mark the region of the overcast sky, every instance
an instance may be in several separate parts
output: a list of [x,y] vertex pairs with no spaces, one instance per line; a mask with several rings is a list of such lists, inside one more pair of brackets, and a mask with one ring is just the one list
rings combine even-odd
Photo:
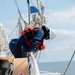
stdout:
[[[38,61],[43,62],[50,62],[61,61],[65,61],[70,60],[71,57],[75,49],[75,0],[42,0],[43,3],[45,7],[45,13],[48,18],[49,24],[49,28],[51,28],[55,30],[56,32],[56,38],[53,40],[44,42],[46,43],[46,49],[41,52],[40,60]],[[8,36],[16,26],[18,21],[19,16],[16,5],[15,4],[14,0],[0,0],[0,22],[3,24],[7,34]],[[20,10],[24,19],[27,19],[27,1],[25,0],[17,0]],[[35,5],[35,4],[34,0],[31,0],[31,4],[34,5]],[[13,36],[11,37],[9,38],[11,39],[15,37]],[[72,59],[75,60],[75,57]]]

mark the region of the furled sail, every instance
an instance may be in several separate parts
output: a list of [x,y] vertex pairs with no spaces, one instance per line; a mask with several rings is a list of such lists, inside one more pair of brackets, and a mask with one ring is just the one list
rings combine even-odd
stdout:
[[31,68],[30,71],[31,69],[31,74],[34,75],[40,75],[40,74],[37,62],[34,56],[32,54],[30,57]]
[[7,49],[8,49],[8,38],[3,27],[3,24],[0,23],[0,50]]

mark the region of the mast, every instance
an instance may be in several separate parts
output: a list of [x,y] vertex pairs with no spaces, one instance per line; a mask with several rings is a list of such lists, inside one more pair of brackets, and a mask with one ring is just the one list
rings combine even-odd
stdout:
[[28,6],[28,22],[30,25],[30,2],[31,1],[27,0]]

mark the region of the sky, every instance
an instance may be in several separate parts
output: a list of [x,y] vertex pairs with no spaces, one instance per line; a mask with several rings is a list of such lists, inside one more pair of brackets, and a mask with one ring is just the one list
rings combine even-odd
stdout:
[[[70,60],[75,49],[75,0],[41,0],[43,4],[45,7],[45,14],[48,18],[49,26],[48,24],[49,28],[50,28],[55,30],[56,34],[56,38],[52,40],[45,41],[46,47],[46,49],[42,51],[39,59],[39,62],[49,62],[64,61],[68,61]],[[17,25],[19,16],[15,2],[15,0],[0,0],[0,23],[2,23],[3,24],[7,35],[9,36],[10,34],[16,26]],[[27,6],[28,8],[27,1],[25,0],[17,0],[18,5],[24,19],[25,20],[27,20],[27,15],[28,17],[27,10],[28,12]],[[35,4],[34,0],[29,1],[31,2],[31,5],[36,5],[36,2]],[[10,37],[8,38],[11,39],[15,38],[14,35],[14,34]],[[75,60],[75,57],[72,59]]]

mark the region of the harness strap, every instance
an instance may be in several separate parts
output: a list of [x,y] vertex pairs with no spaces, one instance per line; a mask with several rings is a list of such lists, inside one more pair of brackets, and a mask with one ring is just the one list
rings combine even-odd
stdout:
[[34,26],[32,27],[22,31],[22,34],[26,40],[26,41],[30,48],[32,40],[33,39],[28,40],[28,37],[27,39],[26,34],[30,32],[30,30],[33,37],[34,35],[34,34],[33,30],[37,28],[41,28],[38,26]]

